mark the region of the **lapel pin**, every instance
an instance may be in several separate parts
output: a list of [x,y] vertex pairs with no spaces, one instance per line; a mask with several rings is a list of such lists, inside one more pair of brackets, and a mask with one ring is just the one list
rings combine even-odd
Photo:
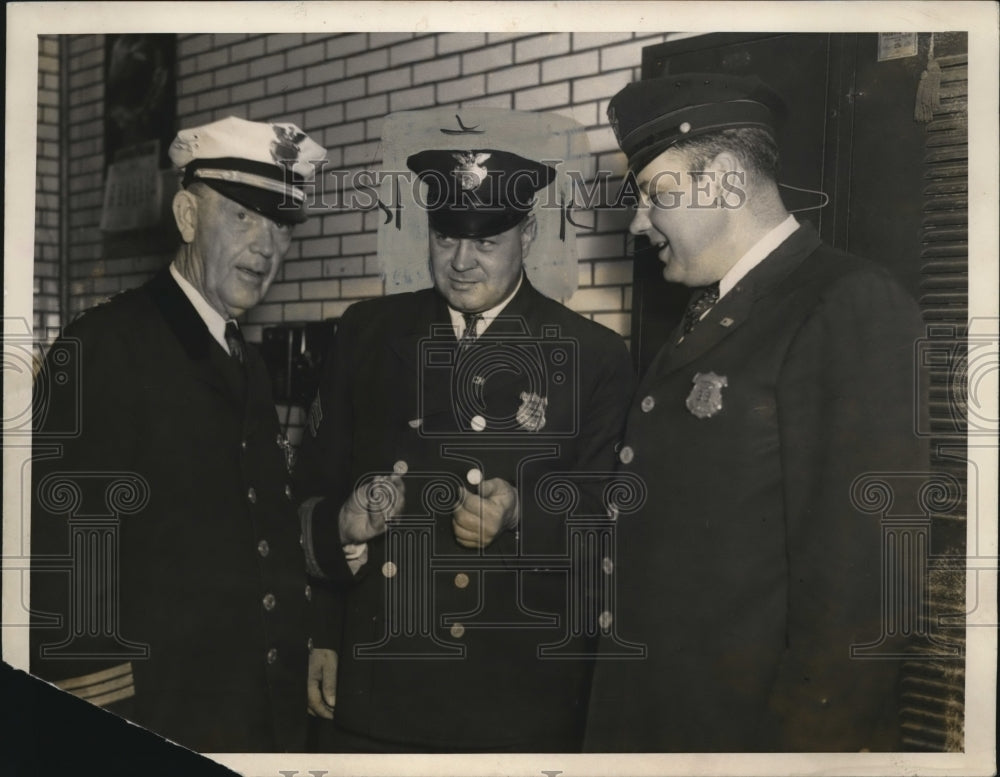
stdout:
[[729,327],[734,323],[734,319],[727,317],[723,317],[719,322],[721,326],[725,327]]

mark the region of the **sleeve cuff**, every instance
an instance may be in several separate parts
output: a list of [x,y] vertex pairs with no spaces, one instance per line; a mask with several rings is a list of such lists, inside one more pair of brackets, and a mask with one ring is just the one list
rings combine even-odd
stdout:
[[298,511],[301,525],[301,537],[307,572],[311,575],[320,579],[335,581],[350,580],[367,561],[368,552],[367,543],[340,545],[338,511],[331,510],[327,499],[320,497],[312,497],[301,504]]

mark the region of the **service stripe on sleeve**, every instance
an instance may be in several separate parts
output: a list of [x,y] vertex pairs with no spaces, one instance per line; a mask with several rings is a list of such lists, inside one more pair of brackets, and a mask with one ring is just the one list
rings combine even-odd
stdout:
[[134,680],[131,661],[120,665],[89,674],[56,682],[57,687],[93,704],[100,706],[135,696]]
[[126,675],[132,676],[132,665],[130,661],[125,663],[103,670],[89,674],[56,682],[54,684],[63,690],[72,690],[99,683]]

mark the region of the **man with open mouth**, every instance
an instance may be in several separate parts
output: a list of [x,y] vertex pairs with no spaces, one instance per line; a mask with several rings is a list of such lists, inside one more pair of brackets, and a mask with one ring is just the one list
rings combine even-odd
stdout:
[[914,346],[922,330],[915,302],[884,267],[824,246],[813,227],[787,212],[779,191],[777,131],[784,109],[781,97],[756,77],[714,73],[683,73],[629,84],[612,99],[607,112],[640,194],[630,231],[648,238],[663,263],[663,278],[692,288],[686,312],[649,367],[633,399],[619,460],[622,471],[645,482],[648,499],[639,511],[618,521],[617,605],[605,614],[623,638],[645,645],[646,661],[597,660],[585,746],[590,751],[692,752],[893,750],[898,747],[897,709],[898,644],[882,644],[884,526],[857,491],[857,484],[903,472],[918,478],[928,469],[927,450],[915,434]]

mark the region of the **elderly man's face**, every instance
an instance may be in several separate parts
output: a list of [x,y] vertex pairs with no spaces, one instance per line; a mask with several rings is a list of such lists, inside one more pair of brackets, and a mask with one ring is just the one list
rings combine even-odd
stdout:
[[488,238],[472,239],[448,237],[432,230],[429,239],[431,269],[435,287],[455,310],[468,313],[482,312],[497,305],[513,292],[521,276],[523,260],[535,235],[536,227],[534,217],[530,216],[524,222],[502,233]]
[[290,246],[292,225],[280,224],[206,187],[198,187],[179,194],[191,198],[193,221],[185,235],[185,227],[181,225],[182,236],[190,245],[187,266],[182,271],[212,307],[226,318],[237,317],[259,303],[270,287]]
[[690,164],[685,154],[674,149],[668,149],[639,171],[635,179],[641,193],[641,199],[629,228],[633,235],[645,235],[658,250],[658,257],[664,264],[663,276],[666,280],[694,287],[707,285],[721,279],[734,258],[719,250],[720,236],[725,233],[726,212],[690,174]]

